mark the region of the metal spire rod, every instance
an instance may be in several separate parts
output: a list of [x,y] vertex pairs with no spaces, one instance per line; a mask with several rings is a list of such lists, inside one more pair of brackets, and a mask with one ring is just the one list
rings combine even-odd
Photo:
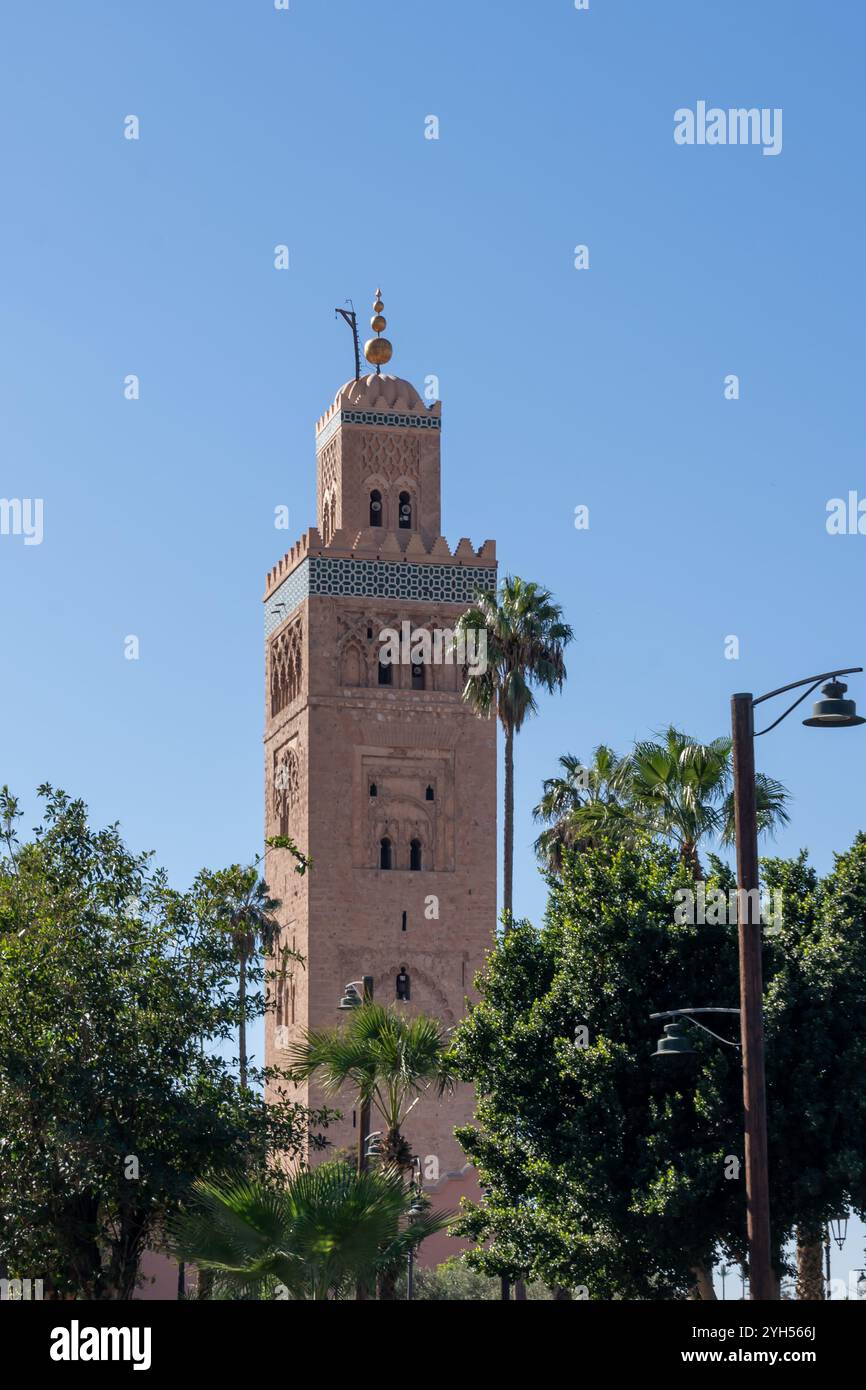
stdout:
[[360,347],[356,313],[351,299],[347,299],[346,303],[350,305],[352,309],[336,308],[335,315],[340,315],[350,327],[353,333],[355,366],[355,381],[359,380],[361,375],[360,354]]

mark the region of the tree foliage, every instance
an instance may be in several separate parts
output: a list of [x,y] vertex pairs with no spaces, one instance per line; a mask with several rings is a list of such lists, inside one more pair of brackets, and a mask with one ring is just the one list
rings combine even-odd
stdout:
[[[497,946],[479,980],[482,999],[455,1033],[454,1062],[458,1075],[477,1087],[476,1123],[457,1132],[479,1172],[484,1200],[463,1210],[462,1233],[477,1241],[472,1262],[488,1274],[537,1276],[550,1285],[585,1286],[590,1298],[661,1298],[684,1295],[717,1252],[738,1264],[746,1259],[740,1054],[692,1028],[692,1058],[651,1059],[661,1027],[649,1013],[691,1006],[735,1007],[738,1002],[736,925],[678,923],[673,916],[677,890],[691,885],[692,870],[675,850],[646,839],[565,853],[562,875],[552,877],[548,912],[541,930],[522,922]],[[784,891],[782,930],[764,937],[771,1202],[776,1260],[796,1226],[813,1226],[850,1205],[862,1212],[866,1131],[862,1082],[866,1053],[858,1020],[866,962],[866,842],[861,837],[823,882],[800,859],[766,863],[766,883]],[[708,887],[730,888],[731,872],[714,858]],[[737,1025],[709,1019],[712,1028],[736,1040]]]
[[398,1168],[383,1167],[360,1173],[343,1161],[335,1160],[275,1181],[231,1178],[195,1184],[193,1204],[171,1221],[171,1244],[177,1256],[213,1273],[218,1289],[242,1296],[322,1300],[345,1297],[358,1282],[371,1283],[379,1273],[406,1259],[410,1249],[446,1226],[448,1213],[426,1211],[408,1218],[413,1198]]
[[[239,1011],[233,943],[198,888],[186,895],[173,891],[148,854],[134,854],[125,847],[117,826],[93,830],[84,804],[45,784],[43,818],[27,844],[17,839],[18,803],[6,788],[0,795],[0,822],[4,844],[0,867],[0,1256],[12,1275],[44,1277],[55,1294],[96,1298],[132,1296],[142,1250],[159,1241],[164,1223],[198,1177],[263,1161],[270,1147],[297,1154],[309,1123],[326,1124],[328,1112],[312,1116],[285,1097],[268,1107],[259,1092],[240,1088],[228,1063],[212,1053],[233,1035]],[[246,999],[247,1016],[264,1004]]]

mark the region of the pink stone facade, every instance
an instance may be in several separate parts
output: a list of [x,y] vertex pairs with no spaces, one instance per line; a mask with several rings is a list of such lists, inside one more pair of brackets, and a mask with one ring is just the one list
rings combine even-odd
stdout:
[[[377,1001],[396,1001],[398,972],[405,966],[412,998],[398,1007],[435,1014],[451,1027],[464,1013],[474,977],[491,945],[496,923],[496,722],[475,717],[461,699],[461,673],[454,664],[395,665],[381,684],[381,630],[453,629],[476,587],[496,584],[495,546],[489,541],[477,549],[464,539],[453,551],[439,534],[441,407],[426,407],[409,383],[373,375],[345,386],[317,428],[318,522],[268,575],[266,589],[265,834],[289,834],[314,861],[313,871],[300,878],[286,851],[268,850],[266,876],[281,904],[281,942],[303,953],[307,968],[289,968],[275,987],[275,1009],[266,1017],[266,1063],[285,1065],[287,1043],[308,1028],[335,1026],[345,984],[371,974]],[[425,1184],[435,1205],[452,1206],[474,1181],[452,1130],[472,1116],[472,1091],[465,1087],[441,1102],[428,1095],[414,1108],[405,1131],[425,1170]],[[357,1119],[349,1093],[333,1102],[345,1116],[328,1134],[336,1149],[355,1149]],[[298,1091],[299,1098],[318,1104],[322,1096]],[[441,1261],[447,1249],[441,1240],[431,1255]]]

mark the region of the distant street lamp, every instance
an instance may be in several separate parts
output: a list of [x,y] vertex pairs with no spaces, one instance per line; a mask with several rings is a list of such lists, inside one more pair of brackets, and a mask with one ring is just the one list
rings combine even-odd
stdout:
[[[682,1023],[675,1021],[664,1026],[664,1036],[659,1039],[656,1051],[650,1055],[656,1057],[668,1057],[676,1055],[693,1055],[694,1051],[687,1031]],[[683,1018],[693,1023],[718,1041],[730,1047],[739,1048],[739,1044],[723,1037],[699,1022],[693,1015],[698,1014],[726,1014],[739,1015],[740,1009],[734,1008],[699,1007],[701,1008],[682,1008],[651,1014],[650,1020],[669,1018],[676,1020]]]
[[[413,1161],[413,1181],[414,1199],[408,1211],[408,1220],[410,1225],[425,1213],[427,1205],[423,1199],[422,1190],[421,1165],[420,1159],[416,1157]],[[414,1300],[414,1246],[410,1245],[407,1257],[407,1300]]]
[[[843,699],[847,688],[837,677],[863,670],[859,668],[839,669],[785,685],[755,699],[750,692],[732,695],[732,751],[737,861],[741,1022],[745,1124],[745,1163],[750,1295],[753,1300],[772,1300],[776,1296],[771,1266],[763,1016],[762,951],[754,738],[773,729],[825,680],[824,699],[815,703],[812,717],[803,722],[812,728],[850,727],[866,722],[856,712],[854,701]],[[808,687],[781,716],[763,730],[755,731],[753,714],[758,705],[782,693]]]
[[829,1223],[829,1232],[841,1251],[847,1237],[848,1218],[844,1216],[831,1219]]

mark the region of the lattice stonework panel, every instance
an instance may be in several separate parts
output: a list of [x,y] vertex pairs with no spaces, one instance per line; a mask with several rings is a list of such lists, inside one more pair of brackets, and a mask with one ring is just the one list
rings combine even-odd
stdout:
[[272,639],[270,653],[270,678],[271,716],[277,715],[289,706],[301,693],[303,666],[303,634],[301,621],[296,621]]
[[362,444],[362,466],[364,479],[374,476],[384,478],[390,485],[405,477],[417,481],[420,469],[420,441],[417,435],[401,435],[390,432],[382,432],[374,435],[365,435]]
[[274,817],[279,827],[279,834],[289,836],[292,814],[300,799],[301,787],[300,761],[297,746],[290,744],[274,753],[273,794],[273,809]]
[[330,443],[320,452],[319,461],[320,475],[323,493],[328,494],[335,488],[337,479],[338,444],[335,440]]
[[265,605],[265,631],[268,636],[306,598],[312,595],[323,595],[389,598],[409,601],[471,604],[478,589],[494,589],[496,582],[496,569],[491,567],[425,564],[312,557],[304,561],[269,598]]

